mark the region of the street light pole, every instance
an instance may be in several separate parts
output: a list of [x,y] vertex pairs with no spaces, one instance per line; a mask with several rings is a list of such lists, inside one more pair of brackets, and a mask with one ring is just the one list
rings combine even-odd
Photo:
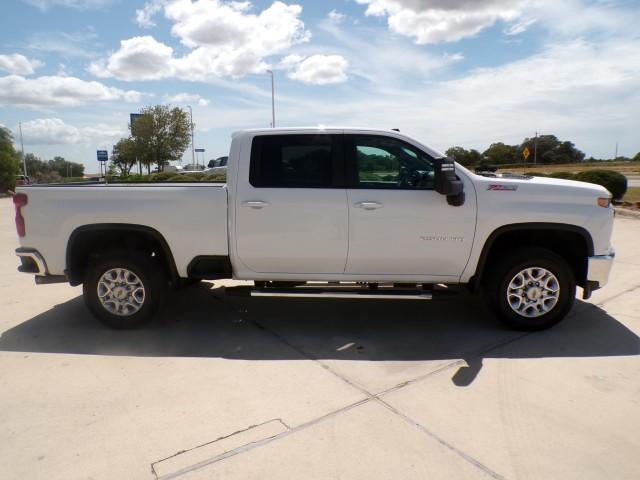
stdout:
[[192,107],[189,105],[187,105],[190,111],[190,121],[191,133],[191,137],[192,143],[191,141],[192,153],[192,165],[195,164],[195,156],[194,135],[194,128],[192,111]]
[[27,176],[26,160],[25,156],[23,138],[22,130],[21,126],[21,122],[19,122],[19,128],[21,143],[21,152],[23,167],[23,173],[26,178]]
[[272,104],[272,128],[275,128],[275,95],[274,78],[274,74],[272,70],[267,70],[267,71],[271,76],[271,82]]
[[535,134],[534,147],[534,165],[538,164],[537,163],[537,144],[538,134],[537,130]]

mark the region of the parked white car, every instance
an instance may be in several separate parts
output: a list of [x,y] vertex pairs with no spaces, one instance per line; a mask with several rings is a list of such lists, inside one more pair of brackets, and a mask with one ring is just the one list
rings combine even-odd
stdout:
[[67,281],[72,285],[83,284],[84,297],[90,310],[108,326],[131,329],[150,320],[168,286],[185,280],[234,278],[255,281],[255,288],[242,287],[234,293],[258,296],[332,297],[427,300],[437,294],[434,284],[463,285],[482,294],[503,320],[517,328],[541,329],[559,322],[572,307],[577,285],[583,287],[583,298],[606,284],[614,255],[610,240],[614,215],[609,194],[602,186],[565,180],[519,176],[492,178],[476,175],[425,145],[396,131],[337,128],[243,130],[233,135],[229,158],[227,184],[144,184],[20,186],[14,199],[20,246],[21,271],[36,275],[36,283]]

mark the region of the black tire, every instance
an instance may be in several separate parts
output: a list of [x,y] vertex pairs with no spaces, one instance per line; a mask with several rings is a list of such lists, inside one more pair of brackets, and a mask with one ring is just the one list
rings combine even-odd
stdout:
[[[107,326],[116,329],[132,329],[140,327],[146,324],[150,321],[157,310],[166,288],[166,276],[160,267],[154,263],[152,258],[141,252],[114,251],[94,259],[88,266],[83,283],[83,294],[86,305],[96,318]],[[144,295],[138,310],[130,314],[126,314],[126,310],[120,315],[111,312],[103,305],[98,296],[98,284],[103,275],[113,269],[125,269],[135,274],[141,283],[144,290]]]
[[[526,247],[509,253],[492,266],[485,279],[485,298],[489,305],[499,316],[501,320],[511,327],[520,330],[540,330],[548,328],[560,322],[568,313],[572,307],[575,299],[576,285],[574,274],[565,260],[554,252],[538,247]],[[530,317],[516,312],[511,306],[507,297],[509,285],[516,275],[528,268],[537,268],[546,270],[555,276],[559,289],[556,302],[548,312],[535,317]],[[540,297],[540,288],[530,294],[535,297]],[[529,312],[533,312],[535,308],[544,309],[544,306],[538,307],[527,307]],[[525,288],[521,298],[529,300]]]

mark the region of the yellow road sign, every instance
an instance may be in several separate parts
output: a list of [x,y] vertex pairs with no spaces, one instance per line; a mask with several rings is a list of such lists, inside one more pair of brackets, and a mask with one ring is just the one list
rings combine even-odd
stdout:
[[525,148],[522,153],[525,160],[527,160],[530,154],[528,147],[525,147]]

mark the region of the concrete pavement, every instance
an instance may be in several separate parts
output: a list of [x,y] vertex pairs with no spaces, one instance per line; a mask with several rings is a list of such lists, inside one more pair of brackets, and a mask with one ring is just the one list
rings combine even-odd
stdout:
[[578,301],[569,318],[553,329],[533,334],[505,330],[475,299],[467,296],[443,302],[402,302],[225,298],[221,281],[179,291],[168,299],[156,322],[141,331],[119,332],[104,328],[87,313],[78,289],[63,285],[34,286],[32,277],[17,273],[13,250],[17,245],[9,199],[0,199],[0,473],[3,479],[114,478],[122,479],[301,478],[453,478],[640,479],[640,340],[640,281],[639,220],[617,218],[614,235],[618,255],[610,284],[588,302]]

